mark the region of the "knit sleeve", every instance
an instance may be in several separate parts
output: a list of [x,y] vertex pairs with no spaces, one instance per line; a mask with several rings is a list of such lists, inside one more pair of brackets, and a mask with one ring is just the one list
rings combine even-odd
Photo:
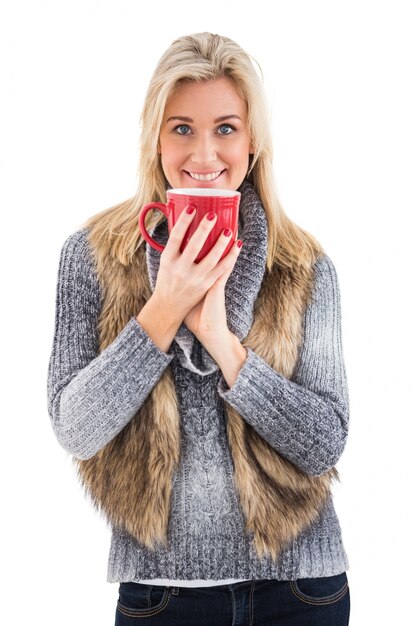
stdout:
[[330,258],[326,254],[316,261],[313,297],[305,311],[303,339],[294,373],[290,380],[276,371],[251,349],[247,349],[247,357],[231,389],[221,375],[218,386],[219,394],[236,409],[243,418],[277,451],[309,475],[320,475],[335,465],[343,452],[347,439],[349,423],[349,400],[342,344],[340,291],[336,271]]
[[47,397],[48,411],[55,435],[64,449],[79,459],[87,459],[93,456],[119,433],[138,410],[173,358],[172,354],[165,353],[155,344],[136,319],[132,317],[113,342],[99,354],[98,341],[98,322],[102,301],[100,289],[90,252],[86,229],[82,229],[69,236],[62,247],[59,264],[56,299],[55,326],[47,379]]

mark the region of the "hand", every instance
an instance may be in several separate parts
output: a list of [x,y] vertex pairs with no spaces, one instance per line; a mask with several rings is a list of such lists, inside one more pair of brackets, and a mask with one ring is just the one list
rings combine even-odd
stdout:
[[208,290],[205,295],[189,312],[183,321],[187,327],[205,347],[219,340],[230,332],[227,325],[227,321],[225,303],[225,285],[234,267],[240,251],[237,240],[228,253],[222,261],[226,261],[224,271],[221,275]]
[[179,249],[195,213],[189,214],[184,210],[171,230],[167,243],[161,254],[159,269],[154,290],[154,294],[162,304],[165,310],[176,319],[183,321],[185,317],[194,306],[199,303],[216,281],[229,269],[230,262],[229,255],[221,259],[223,253],[230,240],[230,236],[220,235],[211,249],[199,263],[195,263],[195,259],[203,246],[217,219],[217,214],[212,221],[205,217],[203,218],[182,252]]

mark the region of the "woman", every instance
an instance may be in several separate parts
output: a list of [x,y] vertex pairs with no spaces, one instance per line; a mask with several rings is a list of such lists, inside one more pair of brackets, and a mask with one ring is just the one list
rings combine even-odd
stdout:
[[[248,54],[229,38],[204,33],[178,38],[163,55],[150,82],[143,109],[138,191],[133,198],[92,217],[66,240],[61,253],[56,310],[56,325],[48,378],[49,415],[59,443],[72,454],[82,485],[111,525],[112,534],[107,581],[120,583],[115,624],[192,624],[229,625],[248,624],[345,625],[349,622],[350,598],[346,571],[349,566],[330,490],[332,479],[339,479],[335,465],[345,448],[349,420],[348,391],[342,350],[340,296],[336,270],[316,239],[289,219],[279,204],[273,178],[272,150],[267,111],[260,81]],[[165,217],[154,210],[147,225],[154,239],[167,245],[161,254],[145,243],[138,230],[138,214],[147,201],[166,201],[166,189],[184,187],[240,190],[239,238],[220,262],[231,235],[223,232],[208,255],[197,265],[195,259],[217,218],[207,214],[182,253],[179,246],[194,216],[184,211],[169,234]]]

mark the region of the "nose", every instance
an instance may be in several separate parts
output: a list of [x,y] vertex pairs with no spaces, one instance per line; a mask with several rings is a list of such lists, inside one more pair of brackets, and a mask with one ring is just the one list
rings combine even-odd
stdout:
[[207,166],[211,163],[217,161],[217,151],[215,139],[209,134],[202,134],[197,137],[193,143],[191,158],[194,163],[200,166]]

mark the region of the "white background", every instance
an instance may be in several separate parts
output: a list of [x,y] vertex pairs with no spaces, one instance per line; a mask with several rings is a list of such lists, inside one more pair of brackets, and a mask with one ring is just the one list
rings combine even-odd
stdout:
[[415,332],[415,232],[417,151],[416,34],[415,2],[261,1],[143,3],[125,0],[41,1],[1,3],[1,271],[2,275],[1,514],[1,607],[3,624],[113,625],[118,586],[106,582],[110,530],[83,496],[68,454],[56,442],[46,409],[46,375],[53,334],[59,252],[65,239],[89,216],[129,197],[135,192],[140,112],[148,80],[160,56],[176,37],[206,30],[233,38],[260,63],[271,112],[277,185],[284,209],[291,218],[318,238],[335,264],[341,288],[343,340],[351,403],[350,438],[338,466],[342,482],[333,489],[349,563],[352,626],[411,623],[415,619],[416,515],[412,512],[415,496],[416,343]]

